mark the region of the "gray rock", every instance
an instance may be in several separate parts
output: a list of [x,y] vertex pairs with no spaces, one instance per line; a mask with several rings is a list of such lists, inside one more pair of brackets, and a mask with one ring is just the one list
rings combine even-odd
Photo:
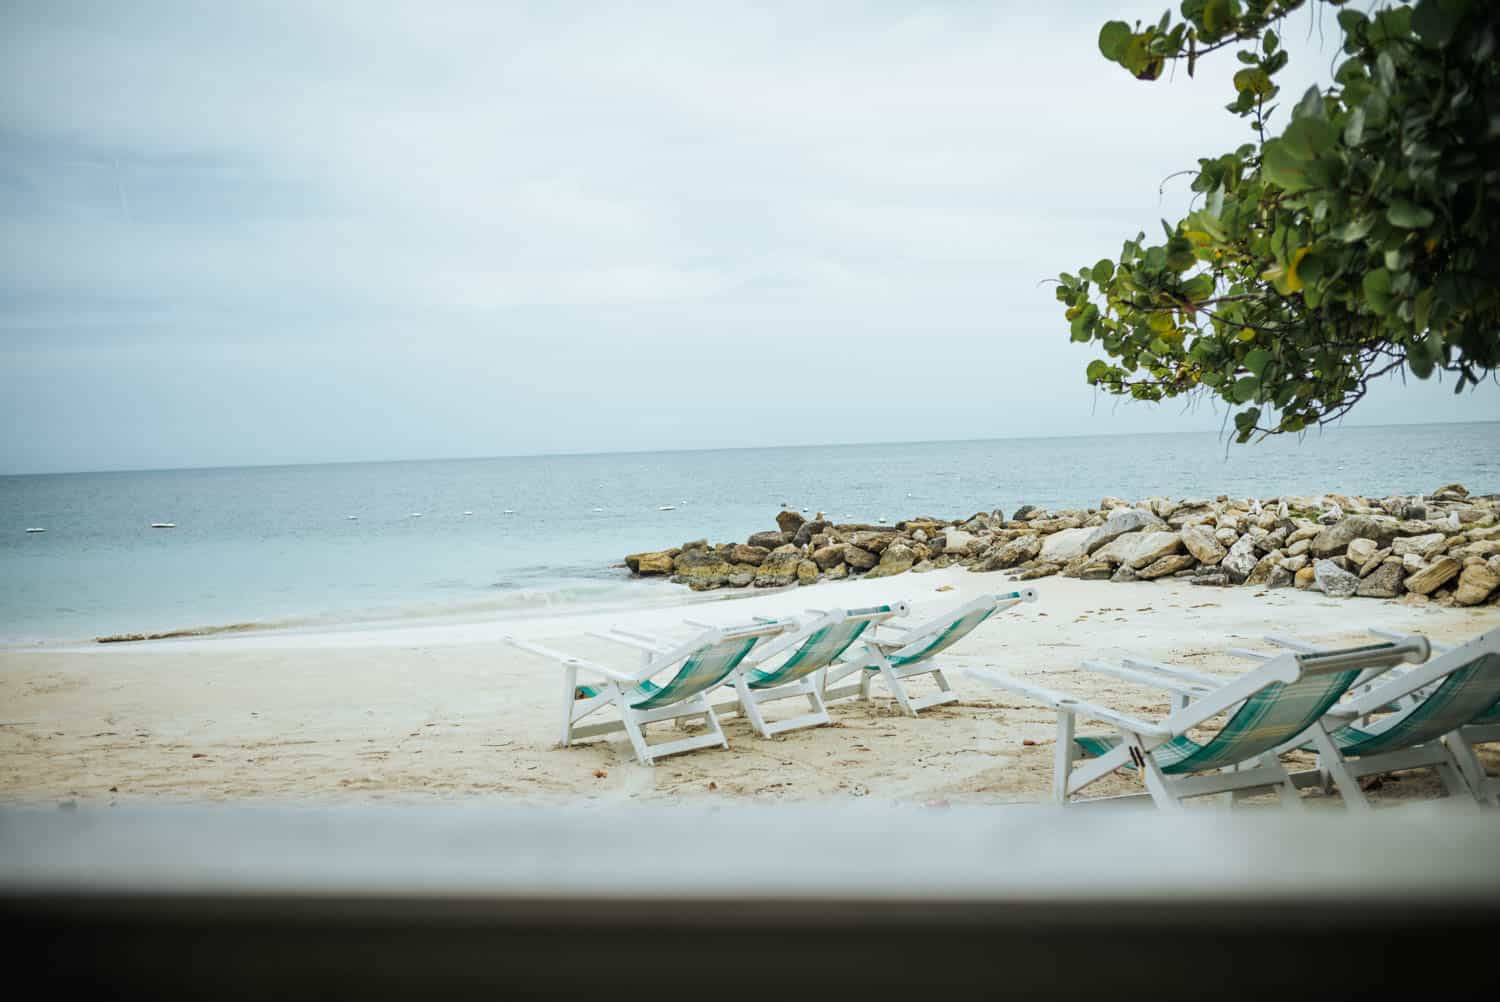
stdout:
[[810,560],[802,559],[796,566],[796,577],[799,584],[805,585],[815,583],[820,575],[818,566]]
[[1082,527],[1062,530],[1045,537],[1042,542],[1040,558],[1045,561],[1064,564],[1086,553],[1086,546],[1094,530]]
[[1188,554],[1169,554],[1161,557],[1150,564],[1135,572],[1140,579],[1151,580],[1175,574],[1191,568],[1196,563],[1195,558]]
[[1086,542],[1085,551],[1091,554],[1124,534],[1150,528],[1155,529],[1165,524],[1151,512],[1133,508],[1118,508],[1111,511],[1105,523],[1094,530],[1092,534]]
[[1134,542],[1124,562],[1133,569],[1139,570],[1163,558],[1177,553],[1182,547],[1182,541],[1178,532],[1164,531],[1142,531]]
[[1362,578],[1356,593],[1359,597],[1382,598],[1396,598],[1403,589],[1402,583],[1405,573],[1400,560],[1388,559],[1379,564],[1370,574]]
[[1061,564],[1049,562],[1039,562],[1021,571],[1015,576],[1015,580],[1022,581],[1032,580],[1057,574],[1062,568]]
[[963,529],[951,528],[944,531],[944,552],[952,553],[960,556],[968,553],[978,537],[974,534]]
[[1395,525],[1391,520],[1360,515],[1346,517],[1320,531],[1313,539],[1310,548],[1312,554],[1316,557],[1329,557],[1343,552],[1351,541],[1357,538],[1365,538],[1375,541],[1379,547],[1390,545],[1397,536]]
[[1191,524],[1181,529],[1180,538],[1185,548],[1195,559],[1206,565],[1213,565],[1219,563],[1227,553],[1226,548],[1219,543],[1211,529],[1201,524]]
[[844,562],[844,545],[829,545],[813,550],[811,558],[819,568],[826,571],[840,563]]
[[842,548],[844,561],[851,570],[861,571],[873,568],[880,561],[878,556],[851,543],[844,544]]
[[1252,586],[1265,584],[1270,578],[1274,570],[1280,566],[1283,558],[1279,551],[1273,550],[1265,555],[1259,560],[1246,578],[1244,583]]
[[1253,537],[1246,535],[1237,540],[1219,565],[1233,582],[1242,583],[1254,569],[1258,561],[1255,554]]
[[1110,577],[1111,581],[1117,583],[1129,583],[1140,579],[1137,573],[1130,567],[1128,563],[1121,563]]
[[987,554],[984,562],[986,570],[1008,568],[1035,558],[1040,554],[1042,546],[1040,537],[1033,535],[1024,535],[1000,545]]
[[795,531],[792,542],[796,546],[806,546],[812,541],[813,537],[822,533],[828,529],[830,524],[825,520],[813,520],[805,523]]
[[1195,574],[1191,579],[1192,585],[1224,587],[1232,584],[1230,577],[1221,571],[1215,571],[1205,574]]
[[1360,585],[1360,579],[1355,575],[1343,570],[1329,560],[1318,560],[1313,567],[1317,587],[1330,597],[1345,598],[1355,595]]
[[1271,590],[1293,587],[1295,580],[1295,573],[1279,563],[1271,572],[1266,583],[1266,589]]
[[1393,554],[1399,556],[1414,554],[1424,559],[1428,559],[1441,552],[1446,544],[1447,538],[1445,534],[1440,532],[1407,537],[1394,540],[1391,546]]

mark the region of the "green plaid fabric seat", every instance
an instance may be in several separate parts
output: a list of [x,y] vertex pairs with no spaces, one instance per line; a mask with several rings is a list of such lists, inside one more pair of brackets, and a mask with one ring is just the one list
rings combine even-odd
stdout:
[[[1311,726],[1333,706],[1359,675],[1359,670],[1307,676],[1290,683],[1272,683],[1246,700],[1212,739],[1202,744],[1182,734],[1153,749],[1149,752],[1164,774],[1184,774],[1221,768],[1254,758],[1283,744]],[[1110,735],[1079,735],[1073,740],[1085,756],[1099,756],[1119,745],[1121,738]]]
[[773,688],[802,678],[836,662],[871,624],[870,618],[859,618],[891,612],[890,605],[848,610],[843,621],[815,631],[780,666],[767,670],[752,669],[746,673],[746,684],[752,689],[760,690]]
[[[662,686],[647,680],[639,684],[627,697],[631,708],[643,710],[674,703],[715,687],[728,677],[755,645],[760,638],[754,636],[742,638],[728,638],[695,653],[684,662],[672,679]],[[593,686],[577,686],[574,699],[591,698],[600,694],[604,688]]]
[[1464,667],[1452,672],[1428,697],[1404,714],[1393,714],[1365,728],[1349,725],[1332,733],[1331,738],[1342,753],[1348,756],[1372,755],[1431,742],[1467,724],[1500,722],[1500,655],[1485,654]]
[[[985,621],[996,611],[997,605],[986,608],[977,609],[956,620],[926,643],[907,646],[887,656],[892,668],[898,668],[931,658],[957,643]],[[879,671],[878,666],[870,666],[866,670]]]

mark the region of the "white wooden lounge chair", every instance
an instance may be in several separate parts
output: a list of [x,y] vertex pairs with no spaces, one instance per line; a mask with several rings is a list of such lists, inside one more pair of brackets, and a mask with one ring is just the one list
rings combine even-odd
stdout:
[[[762,738],[792,730],[831,723],[823,695],[824,675],[870,627],[908,613],[906,602],[897,603],[858,609],[812,610],[816,617],[797,630],[760,645],[736,667],[731,677],[737,699],[714,707],[718,712],[742,712]],[[811,712],[799,716],[768,723],[760,711],[761,704],[800,696],[806,698]]]
[[[987,594],[910,629],[879,628],[866,632],[862,639],[864,649],[860,655],[830,669],[826,674],[824,697],[829,700],[855,695],[867,701],[871,696],[872,684],[877,677],[881,679],[905,713],[914,717],[920,710],[958,700],[943,670],[960,667],[937,657],[952,647],[995,613],[1025,602],[1037,602],[1037,589],[1025,588],[1014,592]],[[906,691],[902,681],[921,675],[932,675],[940,691],[924,697],[912,698]],[[837,683],[856,675],[858,680],[841,686]]]
[[[1057,737],[1054,755],[1054,801],[1065,805],[1080,790],[1117,770],[1134,768],[1142,774],[1147,793],[1159,807],[1174,808],[1190,797],[1274,788],[1285,804],[1302,807],[1297,788],[1275,753],[1314,726],[1357,680],[1404,662],[1421,662],[1430,651],[1424,637],[1313,654],[1284,653],[1228,683],[1199,673],[1134,659],[1123,667],[1087,660],[1084,668],[1173,691],[1177,707],[1162,720],[1150,722],[985,669],[969,669],[969,674],[994,686],[1022,694],[1057,711]],[[1097,719],[1116,727],[1117,735],[1075,735],[1076,718]],[[1201,744],[1187,735],[1225,712],[1228,719]],[[1080,752],[1090,756],[1075,766]]]
[[[626,733],[641,764],[651,765],[659,757],[715,745],[726,748],[728,744],[706,694],[723,682],[762,638],[778,635],[796,624],[788,620],[762,620],[749,625],[727,629],[707,628],[690,640],[667,646],[650,637],[620,628],[592,635],[637,649],[642,653],[642,666],[633,673],[560,652],[538,644],[507,637],[508,644],[558,662],[564,667],[562,746],[580,739],[622,730]],[[706,721],[708,733],[648,745],[643,730],[650,723],[702,716]],[[580,721],[607,706],[616,706],[620,719],[579,726]],[[597,676],[598,680],[580,684],[579,672]],[[663,685],[651,680],[671,670],[672,675]]]
[[[1500,804],[1500,779],[1488,776],[1472,745],[1500,739],[1500,628],[1495,628],[1459,646],[1431,643],[1435,655],[1425,663],[1366,688],[1364,692],[1335,706],[1310,733],[1312,748],[1318,752],[1318,769],[1293,775],[1298,785],[1335,784],[1351,809],[1366,810],[1370,807],[1358,780],[1362,777],[1415,768],[1434,768],[1450,796],[1473,797],[1481,803]],[[1302,651],[1317,651],[1316,645],[1274,634],[1265,639],[1279,646]],[[1392,636],[1392,631],[1377,630],[1377,635]]]

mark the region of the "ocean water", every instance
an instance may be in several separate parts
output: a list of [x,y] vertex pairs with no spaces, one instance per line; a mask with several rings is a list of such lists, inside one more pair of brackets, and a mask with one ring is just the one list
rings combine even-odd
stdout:
[[1500,492],[1500,422],[1345,429],[1240,447],[1212,434],[1053,438],[181,470],[0,477],[0,645],[247,623],[284,626],[436,616],[524,616],[541,610],[667,600],[677,586],[630,581],[618,564],[625,553],[704,537],[720,542],[772,527],[781,505],[857,522],[925,515],[954,517],[1027,503],[1050,507],[1096,505],[1101,497],[1366,493],[1420,493],[1457,480],[1479,493]]

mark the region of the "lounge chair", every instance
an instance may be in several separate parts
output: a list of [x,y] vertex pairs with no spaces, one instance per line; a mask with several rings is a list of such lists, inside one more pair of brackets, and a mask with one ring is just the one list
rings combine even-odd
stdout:
[[[728,744],[706,694],[723,682],[761,639],[781,634],[795,623],[782,620],[762,620],[749,625],[727,629],[707,628],[690,640],[667,646],[650,637],[620,628],[592,635],[641,650],[643,666],[633,673],[562,653],[538,644],[507,637],[512,646],[559,662],[564,668],[564,712],[561,744],[567,746],[580,739],[621,730],[625,731],[641,764],[650,765],[659,757],[715,745],[726,748]],[[705,719],[708,733],[648,745],[643,732],[648,723],[700,716]],[[579,726],[580,721],[608,705],[616,706],[620,719]],[[580,671],[599,677],[600,681],[580,684],[578,678]],[[663,685],[651,680],[671,670],[673,675]]]
[[[1500,739],[1500,628],[1495,628],[1459,646],[1431,643],[1435,656],[1422,665],[1368,687],[1363,693],[1334,707],[1309,734],[1318,756],[1318,769],[1293,776],[1298,785],[1334,784],[1352,809],[1368,810],[1369,804],[1358,782],[1361,777],[1414,768],[1434,768],[1449,794],[1495,804],[1500,793],[1500,779],[1488,777],[1473,748],[1473,744]],[[1265,638],[1280,647],[1316,652],[1317,646],[1292,638],[1274,635]],[[1371,631],[1391,637],[1390,631]]]
[[[1284,803],[1301,808],[1300,794],[1274,752],[1315,725],[1357,680],[1402,663],[1424,660],[1430,651],[1424,637],[1313,654],[1284,653],[1232,681],[1134,659],[1122,667],[1089,660],[1083,667],[1174,692],[1176,708],[1160,721],[1150,722],[985,669],[968,669],[970,675],[997,687],[1018,693],[1057,710],[1053,797],[1056,802],[1067,805],[1074,794],[1114,771],[1133,767],[1142,774],[1147,793],[1159,807],[1174,808],[1191,797],[1274,788]],[[1078,716],[1114,725],[1117,735],[1074,735]],[[1205,727],[1213,717],[1227,713],[1229,717],[1205,742],[1188,737],[1188,731]],[[1080,751],[1088,757],[1075,767]]]
[[[936,657],[961,640],[995,613],[1025,602],[1037,602],[1037,589],[1026,588],[1014,592],[987,594],[913,628],[901,630],[888,627],[867,631],[862,640],[864,648],[860,655],[829,669],[825,677],[824,698],[830,700],[855,695],[867,701],[871,696],[872,684],[877,677],[881,679],[905,713],[914,717],[921,709],[958,700],[942,669],[958,667]],[[922,675],[932,675],[939,688],[938,693],[913,699],[906,691],[902,681]],[[841,686],[837,684],[850,676],[857,676],[857,680]]]
[[[823,676],[870,627],[908,613],[905,602],[860,609],[812,610],[817,616],[795,633],[788,633],[757,647],[735,668],[731,678],[737,699],[714,707],[718,712],[742,712],[762,738],[792,730],[831,723],[823,696]],[[768,724],[760,710],[761,704],[799,696],[808,699],[810,713]]]

